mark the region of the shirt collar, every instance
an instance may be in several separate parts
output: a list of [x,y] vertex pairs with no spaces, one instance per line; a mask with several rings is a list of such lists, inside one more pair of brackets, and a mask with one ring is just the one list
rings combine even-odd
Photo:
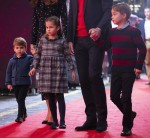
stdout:
[[121,30],[125,28],[129,25],[129,22],[126,22],[122,28],[118,28],[116,29]]

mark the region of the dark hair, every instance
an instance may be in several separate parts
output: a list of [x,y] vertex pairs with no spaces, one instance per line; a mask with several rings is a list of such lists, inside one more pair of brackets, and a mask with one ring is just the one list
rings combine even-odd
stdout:
[[121,13],[122,14],[126,14],[126,19],[128,20],[130,18],[131,12],[130,6],[128,4],[121,2],[123,3],[118,3],[112,6],[112,9]]
[[16,37],[18,38],[15,38],[13,42],[13,46],[17,46],[16,45],[25,47],[26,48],[27,47],[27,43],[25,39],[21,37]]
[[[50,22],[51,22],[58,27],[62,28],[61,27],[60,23],[60,19],[56,16],[50,16],[52,17],[48,17],[45,21],[45,23],[49,21]],[[58,31],[58,35],[61,36],[62,34],[61,29]]]
[[[58,0],[43,0],[44,4],[47,5],[53,5],[58,3]],[[37,4],[39,0],[29,0],[32,6],[35,7],[36,7]]]

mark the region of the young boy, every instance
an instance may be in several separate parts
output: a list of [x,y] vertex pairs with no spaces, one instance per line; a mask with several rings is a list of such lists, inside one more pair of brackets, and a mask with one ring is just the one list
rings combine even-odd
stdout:
[[14,55],[9,61],[6,72],[6,77],[5,84],[6,84],[8,89],[10,90],[14,89],[16,100],[18,104],[18,115],[15,121],[19,123],[22,123],[25,119],[27,116],[25,103],[25,99],[27,95],[28,90],[31,83],[31,80],[29,75],[28,74],[30,70],[30,65],[32,64],[33,58],[32,56],[27,54],[26,51],[27,43],[25,39],[20,37],[16,38],[15,37],[13,44],[13,48],[15,53]]
[[123,119],[122,121],[123,129],[121,133],[121,136],[128,136],[132,135],[131,128],[132,130],[134,118],[136,117],[136,112],[132,112],[132,103],[131,98],[132,90],[136,75],[140,74],[142,70],[142,66],[145,58],[146,52],[146,48],[140,32],[137,28],[130,26],[128,20],[130,16],[131,12],[130,6],[125,3],[118,3],[112,7],[112,20],[114,24],[118,25],[118,27],[112,29],[110,32],[109,41],[110,39],[112,50],[112,69],[111,90],[111,99],[123,114]]

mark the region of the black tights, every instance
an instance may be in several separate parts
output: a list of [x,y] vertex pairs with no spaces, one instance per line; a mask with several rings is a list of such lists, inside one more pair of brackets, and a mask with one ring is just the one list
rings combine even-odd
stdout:
[[58,101],[59,108],[60,118],[60,123],[65,123],[65,113],[66,107],[65,103],[64,94],[62,93],[56,93],[58,94],[54,93],[49,93],[48,95],[50,110],[51,108],[51,112],[53,119],[54,123],[58,124],[57,113],[57,109],[56,102]]

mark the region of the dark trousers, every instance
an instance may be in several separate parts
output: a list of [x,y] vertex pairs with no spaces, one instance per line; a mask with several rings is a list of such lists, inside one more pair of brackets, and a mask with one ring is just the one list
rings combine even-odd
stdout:
[[56,93],[58,94],[53,93],[49,93],[48,96],[49,104],[50,108],[54,123],[58,124],[56,123],[58,123],[57,114],[57,107],[56,104],[58,100],[59,111],[60,115],[60,123],[65,123],[65,115],[66,107],[65,103],[64,94],[62,93]]
[[123,118],[122,123],[123,127],[130,129],[131,129],[133,125],[132,118],[132,103],[131,98],[133,86],[135,79],[135,73],[133,72],[122,73],[116,72],[112,72],[111,87],[111,92],[110,97],[111,95],[111,99],[113,102],[119,109],[123,114]]
[[18,104],[18,117],[24,117],[22,116],[26,115],[26,110],[25,101],[27,94],[27,93],[29,89],[29,85],[17,85],[19,86],[15,86],[13,87],[15,94],[16,100]]
[[104,57],[104,51],[100,48],[88,37],[82,37],[76,39],[75,48],[75,55],[77,66],[82,93],[85,104],[85,111],[87,119],[87,121],[92,122],[97,122],[97,118],[98,119],[98,123],[106,123],[107,115],[107,109],[106,98],[105,89],[102,77],[102,65]]

